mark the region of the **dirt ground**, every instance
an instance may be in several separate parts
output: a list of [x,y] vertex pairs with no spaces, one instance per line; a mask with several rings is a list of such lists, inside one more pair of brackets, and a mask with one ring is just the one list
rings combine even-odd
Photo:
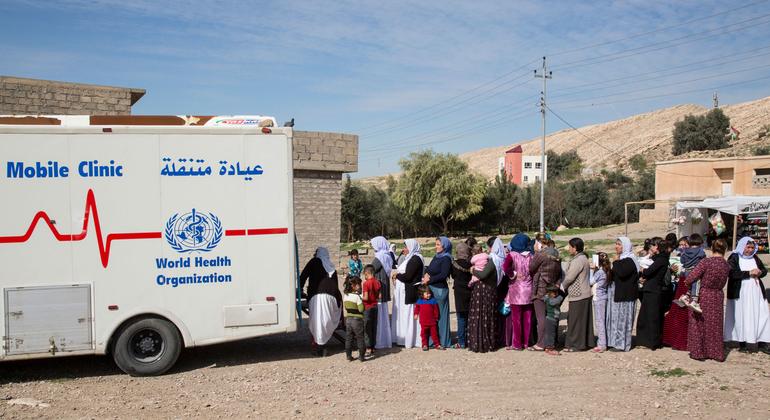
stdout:
[[[132,378],[120,372],[109,357],[77,357],[0,364],[0,418],[188,418],[337,418],[353,416],[368,418],[620,418],[770,418],[770,405],[766,399],[770,384],[770,356],[763,353],[749,354],[731,350],[725,363],[692,361],[686,353],[665,349],[654,351],[635,349],[627,353],[578,353],[550,356],[537,352],[500,350],[486,355],[451,349],[446,351],[393,348],[364,363],[346,361],[342,344],[333,339],[329,345],[331,356],[319,359],[310,354],[310,335],[305,325],[298,332],[185,350],[174,368],[166,375],[150,378]],[[635,239],[661,233],[657,227],[631,226],[628,234]],[[617,237],[622,227],[582,235],[588,240]],[[562,341],[566,322],[561,323]]]
[[[636,349],[628,353],[581,353],[550,356],[538,352],[501,350],[486,354],[475,354],[465,350],[428,351],[394,348],[365,363],[345,361],[343,345],[333,340],[330,345],[331,355],[325,358],[312,357],[309,350],[310,335],[305,328],[297,332],[184,351],[175,369],[162,377],[132,378],[119,371],[108,357],[79,357],[0,364],[0,417],[15,418],[55,417],[60,418],[286,418],[337,418],[354,415],[366,418],[426,418],[439,417],[472,418],[628,418],[651,417],[720,418],[770,418],[770,407],[766,398],[770,383],[770,356],[762,353],[750,354],[731,351],[725,363],[692,361],[685,353],[666,349],[655,351]],[[20,399],[30,405],[17,405]]]

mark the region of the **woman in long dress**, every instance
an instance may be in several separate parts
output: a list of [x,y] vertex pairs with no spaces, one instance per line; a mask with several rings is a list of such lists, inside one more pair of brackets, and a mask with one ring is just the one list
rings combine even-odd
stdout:
[[611,275],[612,281],[608,289],[608,305],[606,322],[607,346],[617,351],[627,351],[631,349],[636,300],[638,296],[639,264],[636,256],[633,252],[633,245],[628,237],[618,237],[614,246],[619,259],[613,261]]
[[567,299],[569,303],[567,329],[565,341],[565,352],[584,351],[595,347],[595,338],[593,330],[592,294],[590,284],[590,265],[587,257],[584,253],[584,242],[579,238],[574,238],[569,241],[568,251],[573,257],[568,266],[563,283],[563,288],[567,293]]
[[382,236],[372,238],[370,242],[375,254],[372,264],[375,272],[374,275],[380,283],[380,298],[377,305],[377,325],[375,343],[375,349],[391,348],[392,342],[389,311],[388,307],[391,300],[391,296],[390,281],[393,263],[391,249],[387,239]]
[[662,347],[663,307],[664,279],[669,269],[669,255],[666,249],[666,241],[659,237],[654,237],[651,241],[650,253],[652,260],[652,264],[640,272],[641,281],[643,285],[641,290],[643,296],[637,321],[637,345],[654,350]]
[[316,350],[319,356],[326,356],[327,352],[325,346],[340,323],[341,317],[341,307],[342,297],[339,289],[336,269],[330,258],[327,248],[318,247],[313,258],[306,264],[300,276],[300,289],[304,289],[306,283],[309,283],[306,292],[309,304],[309,328],[315,344],[318,346]]
[[391,320],[391,326],[392,342],[406,348],[421,347],[421,340],[418,322],[414,318],[414,306],[418,297],[417,287],[421,282],[421,278],[423,274],[424,261],[420,253],[419,243],[414,239],[406,239],[405,244],[407,252],[403,262],[398,266],[396,275],[395,290],[393,297],[393,312]]
[[731,269],[727,289],[727,305],[725,319],[724,340],[745,343],[748,351],[754,351],[757,344],[770,342],[770,313],[766,299],[764,285],[760,279],[768,274],[763,262],[756,256],[757,249],[756,244],[750,237],[744,237],[738,243],[734,251],[729,257],[727,261]]
[[730,274],[730,267],[724,258],[726,247],[725,240],[717,239],[712,244],[712,256],[701,261],[687,276],[682,286],[687,288],[696,281],[700,281],[699,298],[699,303],[702,314],[690,310],[687,346],[691,358],[698,360],[712,359],[720,362],[725,360],[723,338],[724,288]]
[[[469,311],[468,328],[468,347],[471,351],[483,353],[493,351],[497,348],[496,328],[496,290],[498,283],[502,281],[502,265],[503,259],[500,255],[503,245],[498,237],[493,242],[491,253],[497,252],[497,258],[490,257],[488,262],[482,271],[477,271],[471,268],[471,274],[477,277],[480,281],[473,286]],[[500,269],[498,270],[496,263],[499,259]]]

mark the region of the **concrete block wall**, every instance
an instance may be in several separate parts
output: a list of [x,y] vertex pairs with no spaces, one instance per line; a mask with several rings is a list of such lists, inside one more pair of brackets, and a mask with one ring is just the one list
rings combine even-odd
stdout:
[[343,173],[358,171],[358,136],[339,133],[295,131],[293,143],[294,163],[294,204],[295,230],[299,244],[300,270],[311,257],[318,246],[325,246],[329,249],[332,260],[336,263],[340,260],[341,203],[342,181]]
[[131,115],[131,106],[145,94],[145,90],[138,89],[84,84],[0,76],[0,114],[46,115]]

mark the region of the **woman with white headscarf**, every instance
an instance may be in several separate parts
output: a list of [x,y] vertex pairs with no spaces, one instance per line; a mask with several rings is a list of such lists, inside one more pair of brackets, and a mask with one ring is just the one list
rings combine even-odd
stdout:
[[616,239],[615,248],[618,258],[613,262],[611,272],[611,282],[608,288],[607,295],[606,328],[607,346],[617,351],[630,351],[635,311],[635,305],[638,294],[639,271],[640,267],[636,256],[633,252],[633,245],[628,237],[620,237]]
[[391,336],[392,342],[398,345],[402,345],[406,348],[421,347],[420,329],[418,323],[414,318],[414,306],[418,298],[417,286],[421,283],[421,279],[423,274],[424,262],[420,252],[420,244],[414,239],[407,239],[405,243],[407,254],[404,260],[397,268],[396,280],[393,297],[393,312],[391,320]]
[[375,342],[375,349],[391,348],[392,341],[388,305],[391,299],[390,279],[393,265],[391,247],[387,240],[382,236],[378,236],[370,240],[370,242],[375,254],[372,264],[374,268],[374,276],[380,283],[380,297],[377,307],[377,324]]
[[727,304],[725,314],[724,340],[745,343],[747,351],[755,351],[758,343],[770,343],[770,313],[766,299],[764,285],[760,279],[767,275],[767,270],[761,260],[756,256],[757,250],[756,243],[749,237],[744,237],[738,243],[734,251],[728,258],[730,272],[727,287]]
[[309,304],[309,328],[315,344],[317,344],[317,356],[327,356],[325,345],[331,337],[338,326],[341,318],[341,306],[342,298],[338,284],[338,279],[335,266],[331,260],[328,249],[324,247],[318,247],[313,258],[306,264],[300,276],[300,290],[304,289],[306,283],[308,283],[306,294]]

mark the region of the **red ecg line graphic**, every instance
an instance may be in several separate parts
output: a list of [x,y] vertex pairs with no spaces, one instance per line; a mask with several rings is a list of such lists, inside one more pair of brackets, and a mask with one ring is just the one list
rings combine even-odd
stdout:
[[[101,262],[105,269],[108,265],[112,241],[119,240],[150,239],[157,239],[162,238],[162,232],[115,233],[111,233],[104,237],[102,233],[94,191],[89,189],[87,195],[85,205],[85,213],[81,232],[77,234],[63,234],[58,231],[53,222],[45,211],[38,211],[35,215],[27,230],[23,235],[15,236],[0,236],[0,244],[7,243],[24,243],[31,237],[39,221],[43,220],[57,240],[61,242],[71,242],[84,240],[88,233],[88,224],[92,213],[94,226]],[[242,236],[288,234],[288,228],[267,228],[259,229],[225,230],[225,236]]]

